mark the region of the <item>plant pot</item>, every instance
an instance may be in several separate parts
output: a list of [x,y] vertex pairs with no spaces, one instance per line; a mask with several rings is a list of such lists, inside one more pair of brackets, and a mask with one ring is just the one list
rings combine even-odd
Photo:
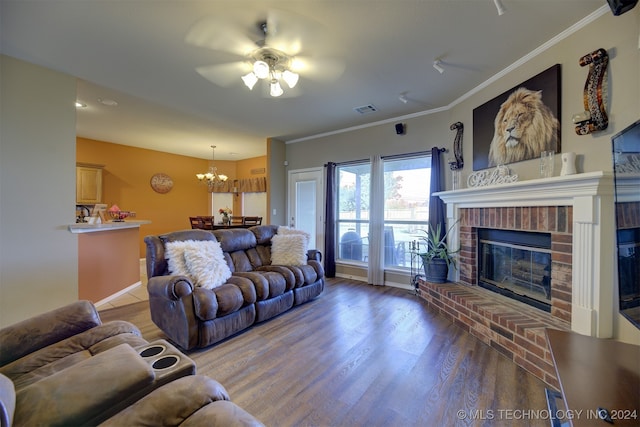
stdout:
[[443,283],[447,282],[448,272],[448,266],[445,259],[435,258],[424,262],[425,279],[427,282],[438,283]]

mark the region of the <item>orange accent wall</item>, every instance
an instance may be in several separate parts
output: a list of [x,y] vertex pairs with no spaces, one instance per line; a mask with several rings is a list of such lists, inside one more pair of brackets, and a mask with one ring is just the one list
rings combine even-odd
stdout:
[[[141,225],[139,247],[140,259],[145,257],[144,235],[153,235],[190,228],[189,216],[202,215],[210,215],[211,199],[206,187],[197,181],[195,173],[208,170],[210,161],[206,160],[78,137],[76,141],[76,161],[105,165],[103,172],[103,202],[110,206],[116,204],[123,210],[136,212],[137,219],[150,220],[151,224]],[[215,161],[219,173],[228,175],[230,179],[238,179],[237,168],[245,169],[249,165],[246,174],[242,173],[242,178],[250,176],[250,168],[266,167],[266,157],[238,161]],[[159,171],[172,177],[174,185],[172,190],[165,194],[156,193],[150,186],[150,178]]]
[[120,229],[90,233],[78,233],[78,299],[86,299],[96,303],[140,281],[140,267],[137,257],[138,253],[137,246],[139,239],[139,228]]

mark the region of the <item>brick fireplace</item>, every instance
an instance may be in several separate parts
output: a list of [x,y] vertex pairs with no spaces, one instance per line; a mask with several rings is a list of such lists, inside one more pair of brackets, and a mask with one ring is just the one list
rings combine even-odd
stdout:
[[[437,193],[447,205],[448,224],[458,223],[450,237],[450,246],[462,248],[459,255],[459,269],[450,271],[449,284],[420,283],[420,295],[429,304],[454,322],[552,386],[558,386],[544,331],[547,327],[570,330],[586,335],[611,338],[613,331],[613,317],[616,313],[613,290],[615,229],[613,189],[613,176],[602,171],[582,174],[526,181],[488,187],[472,188]],[[516,230],[549,233],[551,238],[551,312],[548,313],[477,286],[478,256],[478,229]]]
[[527,207],[460,208],[460,244],[461,250],[459,259],[460,273],[458,282],[470,285],[477,285],[477,252],[478,228],[550,233],[551,237],[551,257],[552,261],[551,270],[551,315],[566,322],[571,322],[572,251],[573,217],[573,206],[534,206]]

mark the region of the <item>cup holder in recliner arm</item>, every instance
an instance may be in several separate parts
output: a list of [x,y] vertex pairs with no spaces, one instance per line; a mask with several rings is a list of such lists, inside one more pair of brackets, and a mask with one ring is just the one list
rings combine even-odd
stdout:
[[151,365],[154,369],[159,370],[167,369],[172,367],[176,365],[180,360],[179,356],[173,355],[168,355],[160,358],[154,361]]
[[162,338],[158,340],[136,348],[139,355],[148,363],[155,373],[155,381],[150,387],[156,388],[162,385],[181,377],[188,375],[194,375],[196,371],[195,364],[188,356],[182,353],[170,343]]
[[142,350],[139,354],[144,358],[156,356],[163,353],[166,349],[166,347],[162,345],[156,344],[153,345]]

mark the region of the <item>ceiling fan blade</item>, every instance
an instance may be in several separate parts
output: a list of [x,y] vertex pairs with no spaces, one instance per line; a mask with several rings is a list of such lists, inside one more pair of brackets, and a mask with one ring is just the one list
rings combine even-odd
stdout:
[[251,71],[251,67],[247,62],[241,61],[236,62],[214,65],[201,66],[196,68],[197,72],[210,81],[219,86],[226,87],[242,82],[241,77],[242,76]]
[[267,33],[265,41],[268,46],[279,50],[289,55],[293,56],[305,50],[310,48],[315,50],[322,45],[320,37],[324,32],[321,24],[310,18],[290,12],[285,12],[281,10],[270,10],[267,15]]
[[196,46],[208,48],[213,50],[233,53],[238,55],[245,56],[249,53],[257,48],[255,41],[250,38],[247,34],[238,29],[241,28],[233,23],[221,21],[220,19],[208,17],[196,22],[190,29],[185,38],[186,43]]
[[344,61],[336,58],[326,57],[316,57],[296,56],[293,60],[291,70],[307,78],[318,81],[325,82],[331,82],[336,80],[344,73],[346,66]]

